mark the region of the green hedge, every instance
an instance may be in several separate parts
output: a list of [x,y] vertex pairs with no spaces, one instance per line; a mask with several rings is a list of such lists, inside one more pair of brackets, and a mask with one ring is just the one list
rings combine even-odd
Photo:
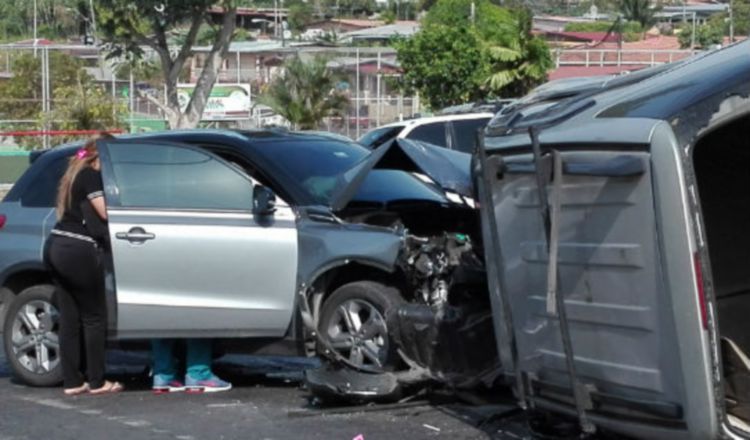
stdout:
[[[604,21],[596,21],[594,22],[575,22],[566,24],[564,30],[567,32],[607,32],[612,26],[614,22]],[[642,31],[641,25],[637,22],[628,21],[623,24],[623,31],[625,34],[632,33],[641,33]]]
[[0,183],[14,183],[21,175],[25,171],[29,164],[29,159],[27,155],[0,155]]

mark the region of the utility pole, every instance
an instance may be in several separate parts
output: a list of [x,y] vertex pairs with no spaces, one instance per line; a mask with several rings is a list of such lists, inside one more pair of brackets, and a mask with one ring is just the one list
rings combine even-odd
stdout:
[[729,0],[729,33],[730,43],[734,43],[734,29],[733,8],[733,0]]
[[34,0],[33,5],[33,39],[34,55],[36,58],[37,52],[37,0]]
[[696,13],[695,10],[692,14],[692,26],[691,45],[691,49],[692,51],[695,47],[696,26]]
[[93,0],[89,0],[90,15],[92,31],[93,35],[92,34],[94,41],[94,45],[97,46],[97,29],[96,24],[95,9],[93,4]]

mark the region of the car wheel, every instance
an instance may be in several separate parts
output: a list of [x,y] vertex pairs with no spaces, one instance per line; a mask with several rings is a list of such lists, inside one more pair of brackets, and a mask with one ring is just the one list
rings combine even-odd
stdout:
[[359,370],[371,372],[393,371],[401,364],[392,335],[393,326],[388,318],[403,301],[397,289],[376,282],[360,281],[343,285],[331,294],[322,305],[318,327],[320,336],[325,341],[319,349],[324,355],[333,356],[347,365]]
[[62,381],[58,335],[58,311],[53,300],[54,287],[50,285],[35,285],[24,290],[17,296],[13,300],[8,307],[3,330],[4,345],[6,357],[14,374],[25,383],[36,386],[50,386],[58,384]]

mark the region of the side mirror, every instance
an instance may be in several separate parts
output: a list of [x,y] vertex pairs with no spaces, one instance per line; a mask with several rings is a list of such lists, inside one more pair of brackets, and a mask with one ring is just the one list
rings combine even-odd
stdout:
[[272,190],[267,187],[259,185],[256,185],[253,190],[253,214],[261,216],[265,216],[273,214],[276,210],[276,197]]

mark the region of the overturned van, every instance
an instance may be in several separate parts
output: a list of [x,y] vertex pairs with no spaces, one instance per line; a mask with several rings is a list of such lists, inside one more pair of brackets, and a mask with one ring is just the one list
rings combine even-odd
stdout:
[[495,326],[503,371],[522,407],[572,417],[585,432],[608,431],[638,438],[661,439],[749,438],[750,426],[750,40],[677,63],[614,78],[598,78],[569,87],[545,88],[504,110],[489,123],[474,169],[482,211],[485,252]]

